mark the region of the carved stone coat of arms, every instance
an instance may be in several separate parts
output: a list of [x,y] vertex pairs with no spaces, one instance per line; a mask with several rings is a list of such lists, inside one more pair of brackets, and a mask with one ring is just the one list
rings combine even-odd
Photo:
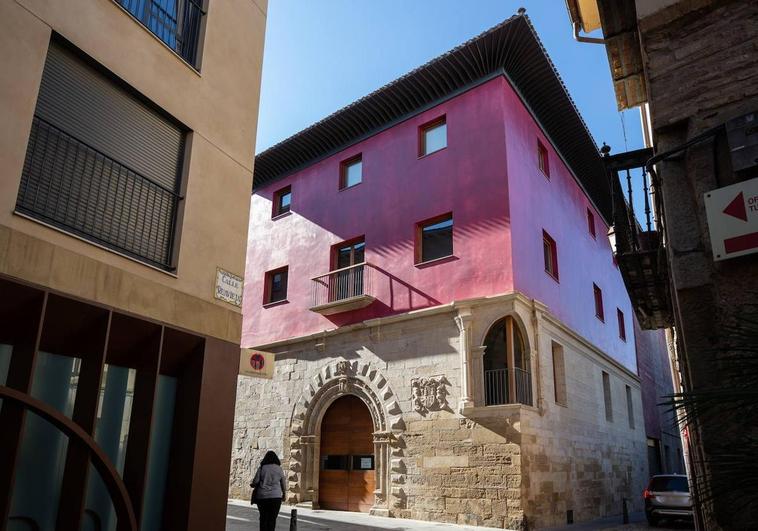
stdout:
[[412,403],[413,407],[417,412],[422,413],[444,409],[448,407],[446,396],[448,391],[445,386],[446,380],[444,376],[435,376],[412,379]]

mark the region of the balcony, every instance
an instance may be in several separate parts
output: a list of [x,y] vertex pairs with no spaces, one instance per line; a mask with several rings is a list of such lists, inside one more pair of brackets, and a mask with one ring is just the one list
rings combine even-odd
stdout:
[[605,154],[604,161],[610,177],[613,206],[613,230],[609,234],[615,241],[615,256],[638,320],[642,329],[658,329],[673,326],[673,317],[667,259],[664,238],[664,224],[661,201],[653,174],[648,174],[644,163],[654,155],[651,149],[642,149],[613,156]]
[[155,182],[115,160],[39,117],[34,116],[16,207],[16,212],[166,271],[173,270],[173,251],[178,205],[182,198],[174,191]]
[[202,0],[116,0],[116,2],[195,69],[198,65],[198,52],[202,23],[205,13],[202,8]]
[[336,270],[312,279],[312,294],[310,310],[323,315],[330,315],[354,310],[366,307],[375,300],[373,288],[375,272],[373,267],[366,262]]
[[507,367],[502,369],[484,370],[485,397],[485,404],[488,406],[515,403],[527,405],[533,405],[531,378],[530,372],[519,368],[508,369]]

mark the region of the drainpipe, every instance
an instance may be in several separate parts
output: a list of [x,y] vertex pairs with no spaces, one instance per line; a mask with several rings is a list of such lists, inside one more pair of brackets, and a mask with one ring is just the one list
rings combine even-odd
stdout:
[[580,22],[573,22],[573,36],[576,41],[582,43],[601,44],[605,44],[607,43],[606,39],[602,38],[587,37],[579,35],[580,29]]

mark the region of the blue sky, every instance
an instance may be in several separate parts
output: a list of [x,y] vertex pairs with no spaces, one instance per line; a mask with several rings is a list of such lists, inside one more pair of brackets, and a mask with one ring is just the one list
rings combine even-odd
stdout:
[[[269,0],[258,133],[256,152],[260,152],[398,77],[513,15],[520,6],[524,7],[598,145],[604,141],[611,145],[615,154],[626,150],[621,117],[617,110],[605,50],[601,45],[576,43],[573,38],[564,0]],[[624,112],[628,150],[642,147],[638,109]]]

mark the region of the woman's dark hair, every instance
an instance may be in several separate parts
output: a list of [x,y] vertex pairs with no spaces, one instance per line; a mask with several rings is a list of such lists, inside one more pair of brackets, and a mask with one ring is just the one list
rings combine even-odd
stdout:
[[269,450],[266,453],[262,461],[261,462],[261,466],[271,464],[282,465],[277,455],[274,451]]

